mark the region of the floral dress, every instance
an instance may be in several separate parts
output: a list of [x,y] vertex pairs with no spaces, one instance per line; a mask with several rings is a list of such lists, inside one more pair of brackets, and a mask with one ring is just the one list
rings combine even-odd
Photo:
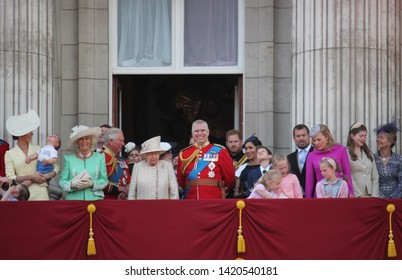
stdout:
[[374,156],[379,176],[379,198],[402,198],[402,158],[400,154],[392,153],[387,161],[383,161],[383,158],[377,152]]

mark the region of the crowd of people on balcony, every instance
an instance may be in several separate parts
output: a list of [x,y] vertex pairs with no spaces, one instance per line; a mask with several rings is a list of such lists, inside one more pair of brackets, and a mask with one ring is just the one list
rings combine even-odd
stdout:
[[[377,151],[373,154],[366,142],[368,131],[364,123],[355,123],[350,126],[346,146],[339,144],[325,124],[316,124],[310,129],[304,124],[298,124],[293,129],[293,139],[297,149],[288,155],[272,153],[255,134],[243,141],[240,131],[233,129],[226,132],[226,146],[209,142],[209,124],[203,120],[193,121],[189,146],[183,149],[176,155],[172,153],[172,143],[162,142],[160,136],[152,137],[140,145],[130,142],[126,144],[123,131],[106,124],[96,128],[78,124],[72,128],[68,145],[74,152],[63,157],[63,169],[58,168],[58,150],[62,143],[58,135],[49,135],[43,148],[31,143],[33,134],[41,123],[36,111],[30,110],[25,114],[12,116],[6,121],[6,127],[16,144],[10,150],[7,141],[0,140],[0,180],[2,201],[37,200],[87,200],[194,199],[319,198],[347,198],[376,197],[389,199],[402,198],[402,157],[393,151],[400,130],[396,120],[379,126],[374,131],[377,136]],[[50,191],[49,182],[57,180],[60,192],[55,194]],[[126,156],[122,156],[123,148]]]

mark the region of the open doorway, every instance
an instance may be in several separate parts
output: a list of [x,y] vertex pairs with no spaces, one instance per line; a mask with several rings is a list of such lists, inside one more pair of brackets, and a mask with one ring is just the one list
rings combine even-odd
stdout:
[[[224,145],[226,131],[235,127],[235,116],[241,118],[241,103],[236,98],[236,91],[241,91],[242,75],[117,75],[113,80],[117,83],[118,99],[120,105],[121,121],[119,125],[124,131],[126,142],[131,141],[138,145],[150,138],[160,134],[162,141],[177,142],[177,151],[188,146],[189,138],[191,134],[191,125],[194,120],[201,119],[207,121],[210,131],[210,141]],[[235,104],[239,107],[236,115]],[[114,119],[119,113],[114,111]],[[236,123],[242,123],[240,118]]]

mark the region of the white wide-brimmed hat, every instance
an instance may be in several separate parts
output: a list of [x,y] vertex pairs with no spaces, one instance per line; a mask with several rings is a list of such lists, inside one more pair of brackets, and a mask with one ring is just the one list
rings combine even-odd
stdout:
[[92,147],[95,147],[98,138],[101,132],[101,128],[99,127],[90,127],[83,125],[78,125],[74,127],[73,126],[70,136],[69,147],[74,148],[72,147],[77,147],[77,140],[83,137],[90,136],[92,136]]
[[171,150],[172,148],[171,144],[167,142],[161,142],[160,145],[161,149],[165,152]]
[[141,146],[141,150],[140,155],[142,155],[146,153],[154,152],[158,152],[162,153],[166,151],[161,148],[161,144],[160,140],[161,138],[160,136],[156,136],[144,142]]
[[35,111],[31,110],[30,110],[25,114],[12,116],[7,119],[6,123],[6,127],[8,131],[12,136],[16,136],[17,137],[22,136],[31,132],[38,128],[40,124],[40,119],[38,115]]

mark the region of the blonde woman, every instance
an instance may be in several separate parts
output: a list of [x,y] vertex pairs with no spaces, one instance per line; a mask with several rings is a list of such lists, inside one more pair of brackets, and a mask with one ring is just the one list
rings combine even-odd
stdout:
[[402,198],[402,156],[392,151],[392,148],[395,146],[399,129],[396,121],[393,121],[380,126],[375,131],[377,134],[377,146],[378,152],[374,155],[377,168],[379,175],[379,198]]
[[103,189],[107,186],[108,182],[106,167],[105,158],[103,153],[93,152],[100,132],[100,127],[95,127],[91,128],[83,125],[72,127],[72,132],[70,135],[70,141],[69,146],[77,150],[74,154],[64,156],[64,167],[60,177],[60,187],[67,193],[66,198],[68,200],[102,200],[104,197]]
[[350,164],[346,147],[336,143],[328,127],[323,124],[317,124],[311,129],[309,134],[312,139],[314,150],[308,154],[306,165],[306,187],[305,194],[306,198],[311,198],[316,197],[316,192],[315,187],[317,182],[321,181],[323,177],[320,170],[320,163],[323,158],[327,157],[333,158],[339,165],[341,173],[346,176],[347,180],[349,197],[354,197],[352,178],[350,168]]

